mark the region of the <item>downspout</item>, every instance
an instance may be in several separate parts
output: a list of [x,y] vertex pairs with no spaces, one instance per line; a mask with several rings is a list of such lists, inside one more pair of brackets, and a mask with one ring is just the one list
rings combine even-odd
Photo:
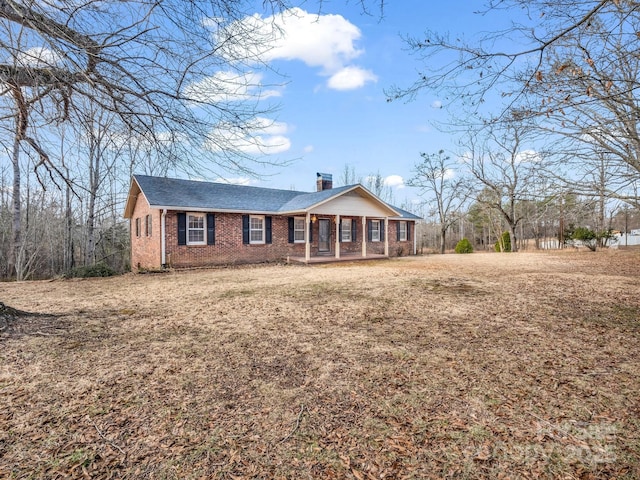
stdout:
[[161,267],[166,269],[166,239],[165,235],[166,227],[166,217],[167,209],[163,209],[161,215]]

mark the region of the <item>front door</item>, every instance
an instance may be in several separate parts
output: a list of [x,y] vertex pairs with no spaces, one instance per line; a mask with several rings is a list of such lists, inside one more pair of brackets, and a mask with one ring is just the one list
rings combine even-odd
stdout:
[[326,219],[319,219],[319,240],[318,251],[326,253],[330,251],[330,220]]

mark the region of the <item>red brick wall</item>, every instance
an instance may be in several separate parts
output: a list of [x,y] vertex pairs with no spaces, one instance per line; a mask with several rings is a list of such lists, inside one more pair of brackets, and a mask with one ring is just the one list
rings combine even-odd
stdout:
[[[134,272],[140,269],[157,269],[161,268],[161,242],[160,211],[157,209],[150,209],[148,203],[144,195],[140,194],[137,200],[130,223],[131,247],[131,267]],[[145,218],[149,213],[152,218],[151,236],[148,236],[146,231]],[[140,236],[136,235],[136,219],[140,219]]]
[[177,212],[169,211],[166,217],[166,232],[167,236],[166,249],[168,265],[174,267],[182,267],[269,262],[284,260],[288,256],[305,256],[305,243],[288,243],[288,217],[272,215],[272,244],[243,244],[242,231],[242,214],[215,213],[215,245],[178,245],[177,230]]
[[389,250],[389,257],[413,255],[414,238],[415,232],[415,222],[407,222],[408,227],[410,230],[408,238],[406,241],[397,241],[397,225],[398,221],[390,220],[388,228]]
[[[284,261],[288,256],[305,257],[305,243],[288,243],[288,217],[272,215],[272,244],[246,245],[242,242],[242,214],[215,213],[215,245],[178,245],[177,211],[169,211],[166,216],[166,264],[171,267],[187,267]],[[132,270],[161,268],[161,251],[160,232],[161,212],[156,209],[150,209],[142,194],[136,205],[131,223]],[[414,223],[411,224],[411,236],[409,240],[401,242],[397,241],[396,228],[396,221],[388,221],[389,256],[410,255],[413,247]],[[361,254],[363,235],[367,235],[359,217],[343,217],[352,219],[357,226],[357,235],[355,241],[340,243],[341,254]],[[367,242],[367,254],[384,254],[385,241],[380,242]],[[311,227],[313,231],[311,249],[311,256],[318,256],[318,222],[314,222]],[[337,231],[334,217],[318,217],[330,219],[331,228],[330,255],[335,255],[335,242]],[[145,236],[145,215],[150,213],[153,220],[152,237]],[[141,235],[136,237],[135,218],[141,218]]]

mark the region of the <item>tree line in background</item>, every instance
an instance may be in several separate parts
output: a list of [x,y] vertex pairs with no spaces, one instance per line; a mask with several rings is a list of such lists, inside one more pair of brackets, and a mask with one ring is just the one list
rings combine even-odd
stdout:
[[640,228],[640,210],[619,204],[606,210],[603,231],[596,228],[600,216],[597,199],[567,193],[542,200],[524,200],[516,202],[515,209],[518,216],[518,222],[515,232],[515,241],[512,248],[510,236],[500,212],[492,208],[485,202],[472,199],[460,210],[453,211],[448,218],[448,226],[444,240],[442,234],[442,226],[429,203],[424,203],[422,208],[413,209],[425,219],[417,224],[417,247],[419,253],[439,253],[453,250],[459,241],[466,238],[470,241],[476,251],[494,251],[547,250],[569,248],[581,245],[593,250],[613,245],[617,237],[617,245],[624,246],[626,241],[619,234]]
[[[422,160],[414,166],[414,175],[406,184],[419,188],[424,198],[421,217],[431,220],[432,228],[438,230],[438,252],[443,253],[452,246],[446,242],[449,231],[465,231],[464,225],[471,227],[469,237],[477,246],[501,250],[516,251],[533,241],[534,248],[563,248],[569,243],[578,241],[592,249],[606,246],[614,232],[627,233],[630,229],[639,227],[635,203],[623,201],[607,192],[607,165],[603,162],[592,171],[594,182],[587,189],[584,183],[573,189],[565,179],[558,181],[555,172],[555,166],[544,151],[523,150],[522,145],[526,133],[513,125],[500,136],[491,135],[486,145],[468,144],[463,154],[454,159],[443,151],[432,154],[422,153]],[[432,241],[428,247],[435,248]]]

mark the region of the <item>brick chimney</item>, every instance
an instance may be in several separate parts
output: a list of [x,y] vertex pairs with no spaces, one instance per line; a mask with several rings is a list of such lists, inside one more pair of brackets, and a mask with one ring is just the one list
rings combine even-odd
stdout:
[[332,189],[332,174],[321,173],[317,173],[317,190],[318,192],[330,189]]

